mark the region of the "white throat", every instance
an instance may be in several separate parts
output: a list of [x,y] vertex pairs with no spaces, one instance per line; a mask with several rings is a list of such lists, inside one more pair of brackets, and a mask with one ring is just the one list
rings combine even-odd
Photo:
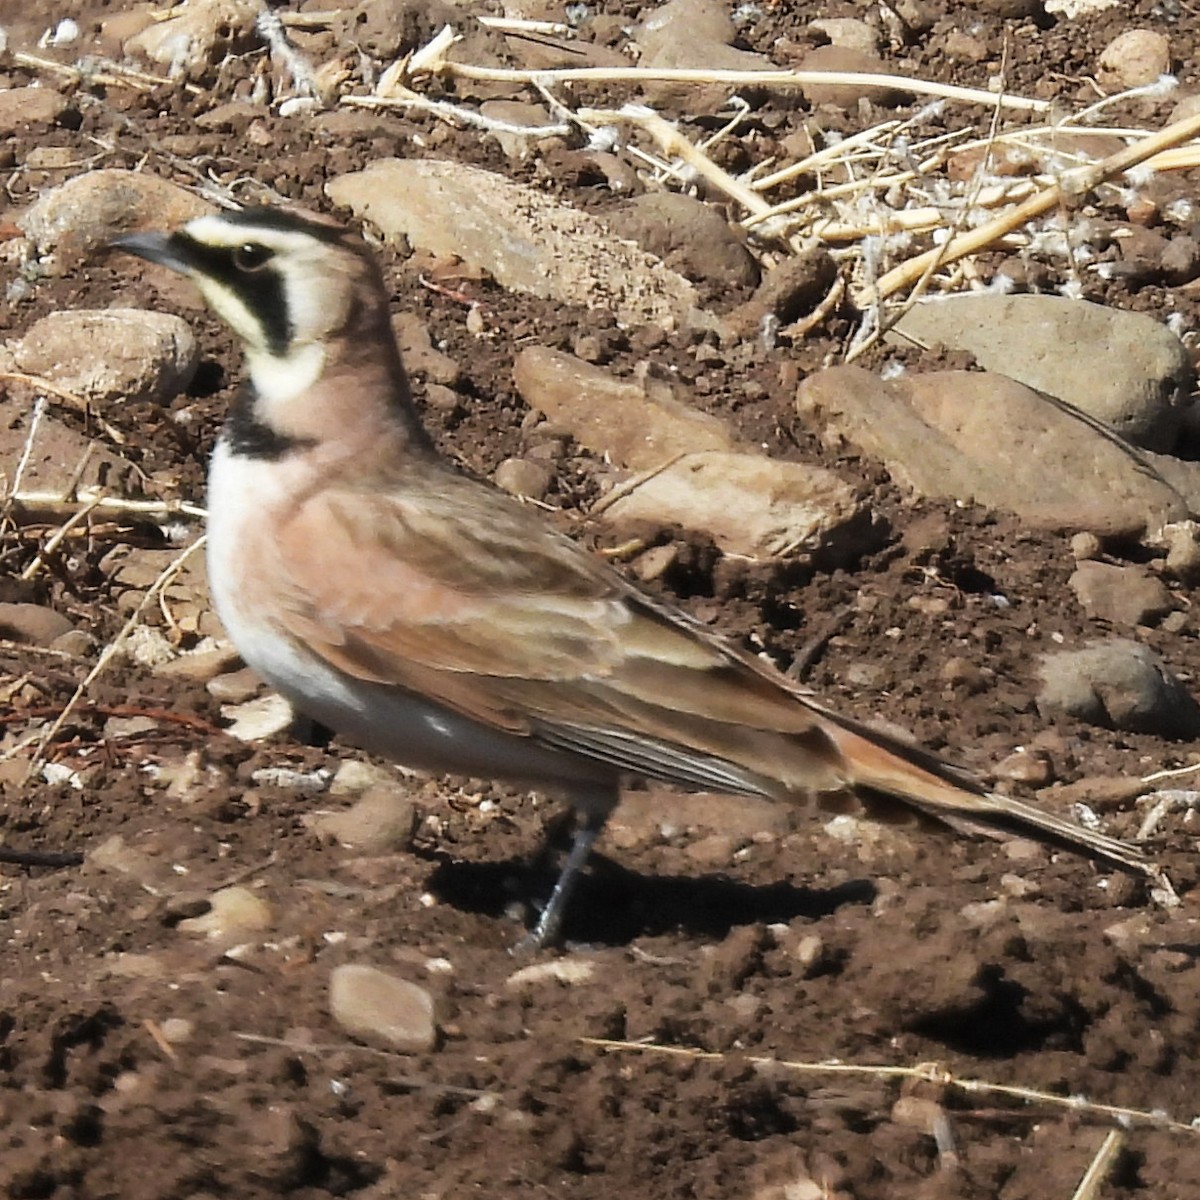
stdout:
[[258,403],[264,417],[269,421],[276,406],[286,405],[315,385],[324,370],[326,356],[324,347],[318,342],[292,348],[286,356],[276,356],[262,350],[247,347],[246,355],[247,367],[257,395]]

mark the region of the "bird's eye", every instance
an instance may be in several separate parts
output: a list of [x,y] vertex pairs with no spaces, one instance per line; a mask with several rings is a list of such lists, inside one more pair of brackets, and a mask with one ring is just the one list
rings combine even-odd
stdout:
[[253,243],[245,243],[233,250],[232,255],[233,265],[239,270],[245,272],[254,272],[262,269],[273,256],[273,251],[264,245]]

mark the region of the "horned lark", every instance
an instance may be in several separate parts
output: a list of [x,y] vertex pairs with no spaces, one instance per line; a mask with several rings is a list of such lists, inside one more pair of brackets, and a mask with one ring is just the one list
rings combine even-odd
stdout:
[[353,234],[323,218],[262,208],[195,219],[175,233],[128,235],[117,246],[187,275],[244,342],[250,384],[233,406],[214,450],[209,480],[209,570],[216,609],[243,657],[298,708],[368,750],[421,769],[526,783],[564,792],[578,815],[570,856],[529,939],[536,946],[556,940],[573,886],[627,776],[662,780],[688,788],[769,797],[781,802],[890,819],[905,811],[980,830],[1019,834],[1139,873],[1154,870],[1138,849],[993,792],[933,756],[837,715],[773,670],[632,585],[593,555],[549,527],[538,513],[460,473],[438,456],[418,420],[390,324],[386,290],[372,254]]

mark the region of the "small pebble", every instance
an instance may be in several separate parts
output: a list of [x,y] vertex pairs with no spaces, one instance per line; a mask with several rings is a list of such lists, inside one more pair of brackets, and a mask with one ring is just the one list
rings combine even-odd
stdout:
[[511,494],[539,500],[545,496],[549,489],[552,477],[550,470],[542,463],[523,458],[511,458],[504,461],[497,467],[494,478],[496,485]]
[[451,388],[441,384],[433,383],[426,383],[425,396],[427,404],[432,408],[449,413],[457,411],[461,405],[461,398],[458,393]]
[[156,673],[170,677],[175,676],[206,683],[217,676],[234,669],[240,662],[240,656],[231,644],[226,646],[183,654],[162,664]]
[[209,912],[180,921],[177,927],[184,932],[201,934],[211,939],[219,939],[231,936],[240,936],[269,929],[273,919],[271,907],[261,895],[244,886],[232,886],[215,891],[209,898]]
[[1000,762],[995,768],[997,778],[1022,783],[1037,788],[1047,786],[1055,780],[1055,771],[1049,754],[1044,751],[1026,748],[1015,751]]
[[576,985],[589,982],[595,977],[597,967],[593,961],[563,958],[543,963],[538,963],[519,969],[507,978],[506,986],[514,989],[551,982],[563,985]]
[[411,838],[416,818],[413,802],[394,783],[387,786],[376,786],[365,791],[353,806],[345,810],[312,814],[306,821],[316,832],[332,837],[342,845],[367,852],[380,853],[406,846]]
[[264,687],[264,682],[257,672],[247,666],[239,670],[219,675],[206,682],[206,689],[218,702],[234,704],[245,702],[255,696]]
[[1170,41],[1163,34],[1147,29],[1131,29],[1119,35],[1102,50],[1099,57],[1097,76],[1102,86],[1111,91],[1124,90],[1153,84],[1162,76],[1170,72],[1172,55]]
[[1162,530],[1167,550],[1165,564],[1166,573],[1186,584],[1200,583],[1200,526],[1192,520],[1168,525]]
[[58,638],[75,631],[73,623],[68,618],[48,607],[29,603],[0,603],[0,638],[28,645],[48,647]]
[[425,988],[371,966],[356,964],[344,964],[335,968],[330,974],[329,997],[330,1012],[336,1022],[351,1035],[404,1052],[416,1053],[432,1050],[436,1042],[436,1029],[433,997]]

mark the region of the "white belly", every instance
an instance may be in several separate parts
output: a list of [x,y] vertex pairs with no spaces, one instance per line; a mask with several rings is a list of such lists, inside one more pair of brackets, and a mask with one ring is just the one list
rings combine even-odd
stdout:
[[540,747],[526,738],[496,730],[399,688],[359,680],[335,668],[285,634],[269,614],[270,577],[257,600],[247,574],[252,569],[279,573],[278,586],[285,586],[285,564],[272,562],[269,526],[277,516],[285,514],[299,491],[293,473],[305,467],[232,455],[222,440],[218,442],[210,469],[207,561],[210,587],[217,613],[241,657],[301,712],[321,722],[359,746],[409,766],[434,771],[561,786],[610,780],[611,768]]

